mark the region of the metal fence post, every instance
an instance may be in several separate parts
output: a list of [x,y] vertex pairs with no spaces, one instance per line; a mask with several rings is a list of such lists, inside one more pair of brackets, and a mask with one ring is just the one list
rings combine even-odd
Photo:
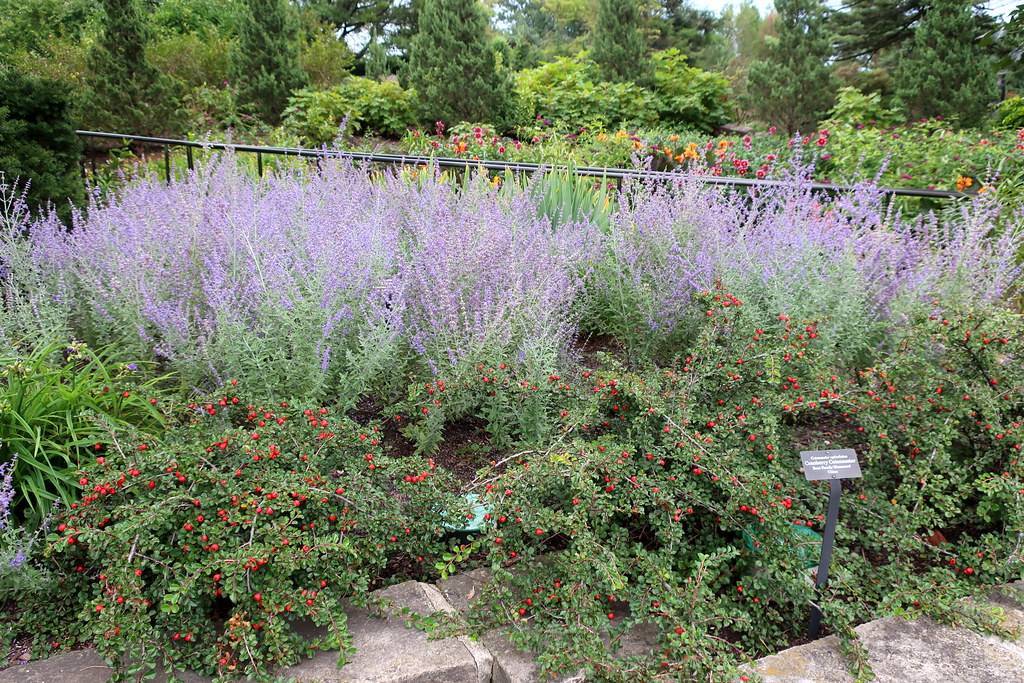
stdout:
[[165,172],[165,182],[170,185],[171,179],[170,149],[168,145],[164,145],[163,149]]

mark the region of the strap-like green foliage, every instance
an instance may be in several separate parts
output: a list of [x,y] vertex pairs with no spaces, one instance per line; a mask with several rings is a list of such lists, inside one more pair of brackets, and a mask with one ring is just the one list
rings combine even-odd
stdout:
[[0,352],[0,460],[7,462],[16,457],[15,484],[18,496],[14,505],[29,523],[36,523],[44,517],[57,499],[69,504],[77,497],[80,485],[78,471],[90,453],[101,454],[113,428],[138,427],[151,434],[160,432],[163,422],[158,403],[150,404],[149,398],[155,396],[158,379],[135,383],[128,366],[113,362],[108,353],[94,351],[82,344],[67,345],[51,341],[25,353],[13,348]]

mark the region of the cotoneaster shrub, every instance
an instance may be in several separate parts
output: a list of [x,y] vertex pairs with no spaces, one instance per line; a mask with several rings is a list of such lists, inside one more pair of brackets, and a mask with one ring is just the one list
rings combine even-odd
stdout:
[[[822,531],[828,486],[803,480],[797,451],[808,448],[853,447],[859,452],[864,477],[846,484],[829,586],[818,599],[829,627],[840,634],[861,674],[869,669],[851,630],[856,624],[884,615],[924,616],[993,628],[984,614],[955,600],[1024,575],[1024,560],[1018,540],[1024,529],[1024,378],[1019,361],[1024,337],[1019,316],[993,309],[916,315],[866,367],[835,366],[829,340],[814,321],[764,315],[722,288],[695,297],[708,312],[696,325],[695,337],[675,362],[657,369],[588,371],[564,399],[559,434],[537,450],[523,453],[505,470],[485,473],[479,490],[492,505],[486,532],[473,547],[487,552],[495,579],[485,590],[472,619],[477,629],[507,628],[514,643],[537,650],[545,669],[570,673],[582,669],[602,680],[734,680],[736,663],[781,649],[804,633],[813,588],[807,570],[818,558],[818,542],[803,530]],[[614,658],[616,639],[635,626],[642,629],[651,648]]]
[[[210,401],[182,406],[181,423],[158,444],[125,431],[80,471],[84,496],[56,520],[41,557],[53,579],[18,598],[22,611],[15,631],[32,638],[35,652],[72,647],[78,641],[90,641],[119,671],[190,670],[215,675],[269,679],[274,668],[296,662],[305,653],[331,647],[345,652],[349,641],[343,608],[348,600],[365,605],[368,591],[386,581],[389,561],[421,566],[443,548],[442,519],[454,512],[451,481],[427,459],[396,458],[382,451],[380,428],[356,423],[326,408],[250,403],[232,385]],[[292,629],[300,619],[322,627],[321,636],[300,635]],[[34,606],[52,602],[54,591],[63,596],[56,612]]]

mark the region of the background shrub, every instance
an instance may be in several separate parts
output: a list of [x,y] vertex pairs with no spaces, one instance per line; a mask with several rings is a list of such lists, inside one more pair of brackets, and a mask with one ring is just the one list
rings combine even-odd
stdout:
[[300,67],[297,38],[298,32],[292,6],[282,0],[243,0],[243,9],[238,21],[238,40],[231,55],[231,80],[237,87],[240,101],[253,107],[267,123],[275,124],[279,122],[291,93],[306,84],[307,77]]
[[345,81],[351,72],[356,60],[355,56],[344,41],[337,38],[330,26],[318,25],[312,29],[312,34],[303,44],[299,57],[299,61],[310,85],[317,88],[329,88]]
[[424,0],[418,11],[418,31],[412,39],[407,75],[409,87],[417,92],[417,116],[421,121],[432,123],[438,120],[453,124],[463,121],[489,122],[503,129],[512,128],[513,108],[511,82],[505,66],[499,62],[495,44],[488,34],[488,21],[481,6],[474,0]]
[[729,121],[732,113],[728,80],[723,76],[688,65],[686,57],[676,49],[653,53],[655,98],[659,123],[663,126],[680,126],[685,129],[711,132]]
[[833,124],[852,126],[885,126],[897,124],[902,118],[897,110],[885,107],[882,103],[881,95],[877,92],[866,94],[853,87],[844,87],[839,89],[835,105],[830,113],[829,126]]
[[171,34],[153,41],[147,48],[147,58],[158,70],[179,82],[181,91],[189,93],[203,86],[223,87],[228,83],[230,72],[230,55],[233,45],[230,40],[218,34],[207,34],[188,33],[184,34]]
[[27,200],[33,208],[53,202],[62,218],[70,216],[70,203],[82,199],[84,187],[78,165],[82,146],[75,132],[75,126],[71,111],[71,103],[65,89],[58,83],[18,74],[16,70],[0,67],[0,172],[9,184],[17,180],[27,185]]
[[658,119],[654,97],[650,92],[631,82],[611,83],[602,81],[595,63],[584,54],[573,57],[563,57],[535,68],[522,71],[517,74],[517,91],[539,119],[549,121],[556,129],[576,131],[581,128],[606,129],[621,126],[640,126],[651,125]]
[[997,108],[995,113],[998,127],[1005,129],[1024,129],[1024,97],[1016,96],[1004,100]]
[[348,77],[342,84],[328,90],[303,89],[294,94],[284,114],[286,128],[303,138],[307,143],[315,145],[329,144],[339,135],[339,128],[344,120],[348,134],[401,136],[413,122],[412,105],[412,94],[404,89],[394,80],[376,81],[361,77]]

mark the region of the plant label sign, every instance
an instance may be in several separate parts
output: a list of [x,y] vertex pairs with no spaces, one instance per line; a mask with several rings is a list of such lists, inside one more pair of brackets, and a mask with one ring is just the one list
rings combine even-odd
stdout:
[[[817,451],[802,451],[800,454],[805,477],[809,481],[829,481],[830,493],[820,559],[815,582],[816,589],[820,591],[827,583],[829,570],[834,544],[842,486],[842,480],[862,477],[856,452],[852,449],[834,449]],[[808,638],[812,640],[819,636],[821,624],[821,612],[817,604],[813,603],[808,629]]]
[[862,476],[856,452],[852,449],[834,449],[836,450],[804,451],[800,453],[805,476],[808,481],[831,480],[836,480],[858,478]]

